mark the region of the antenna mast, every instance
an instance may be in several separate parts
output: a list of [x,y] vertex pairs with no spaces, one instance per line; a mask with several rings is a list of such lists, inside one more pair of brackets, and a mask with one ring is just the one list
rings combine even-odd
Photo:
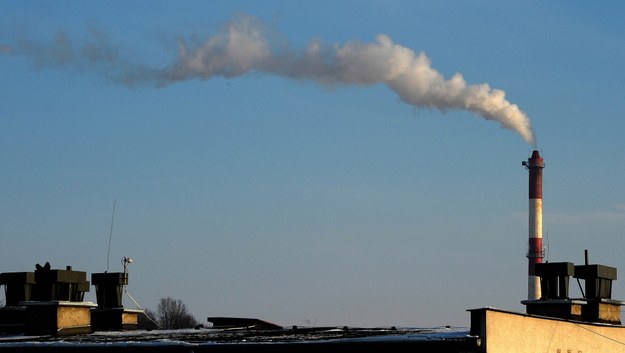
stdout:
[[110,230],[108,246],[107,259],[106,269],[105,273],[108,272],[109,268],[110,249],[111,245],[112,236],[113,230],[114,218],[115,212],[116,200],[114,200],[113,208],[112,213]]

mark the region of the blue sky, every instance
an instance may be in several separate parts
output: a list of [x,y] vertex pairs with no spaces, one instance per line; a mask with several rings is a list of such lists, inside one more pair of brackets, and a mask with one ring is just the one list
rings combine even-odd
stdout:
[[[544,172],[544,235],[550,261],[583,262],[583,249],[589,249],[591,262],[623,268],[625,213],[625,69],[625,6],[620,2],[551,1],[264,1],[55,1],[0,1],[0,150],[2,202],[0,206],[0,272],[33,271],[36,263],[50,262],[54,268],[73,267],[90,273],[105,271],[112,209],[116,202],[109,271],[120,271],[122,256],[131,256],[129,291],[142,306],[153,309],[161,297],[181,298],[202,323],[208,315],[256,317],[285,325],[428,326],[446,325],[469,326],[467,309],[488,306],[520,311],[527,292],[527,173],[521,165],[534,148],[519,133],[475,112],[455,108],[456,96],[423,105],[407,103],[395,81],[357,81],[377,74],[379,59],[362,64],[360,54],[380,43],[381,34],[407,57],[425,54],[445,83],[459,73],[469,89],[484,84],[505,92],[505,103],[516,106],[529,119],[546,164]],[[255,51],[247,44],[237,46],[236,56],[219,56],[223,46],[203,57],[209,42],[241,22],[260,32],[271,53],[254,62]],[[290,52],[301,58],[315,43],[328,55],[320,74],[283,58]],[[617,280],[612,297],[625,299],[625,286]],[[331,55],[336,47],[350,53],[345,63]],[[328,73],[353,74],[336,78]],[[94,288],[86,298],[95,301]]]

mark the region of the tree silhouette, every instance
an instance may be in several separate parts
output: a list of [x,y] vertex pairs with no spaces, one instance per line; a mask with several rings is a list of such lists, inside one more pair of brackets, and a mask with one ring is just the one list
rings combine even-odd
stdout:
[[162,329],[173,329],[190,328],[195,327],[198,323],[191,313],[189,313],[187,307],[181,300],[177,300],[170,297],[161,298],[158,305],[157,314],[157,319]]

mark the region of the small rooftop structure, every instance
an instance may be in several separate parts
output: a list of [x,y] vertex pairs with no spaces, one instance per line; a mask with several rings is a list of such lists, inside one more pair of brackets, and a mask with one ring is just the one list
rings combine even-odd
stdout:
[[[598,264],[575,265],[569,262],[556,262],[554,263],[544,263],[536,264],[536,275],[540,277],[541,289],[541,299],[522,301],[528,314],[590,322],[595,322],[621,325],[620,309],[625,302],[612,299],[612,281],[617,279],[617,268]],[[582,291],[582,298],[570,299],[569,294],[569,279],[572,276],[585,282]]]
[[136,329],[138,325],[138,316],[144,311],[123,308],[122,301],[123,288],[128,282],[128,273],[124,263],[124,273],[106,273],[92,274],[92,280],[96,288],[97,304],[84,301],[84,294],[89,291],[90,287],[86,272],[73,270],[71,266],[61,269],[53,269],[47,261],[43,266],[36,264],[34,272],[14,272],[0,273],[0,284],[5,286],[6,305],[0,309],[0,332],[9,333],[24,333],[28,335],[48,335],[59,336],[88,333],[98,330],[119,330]]

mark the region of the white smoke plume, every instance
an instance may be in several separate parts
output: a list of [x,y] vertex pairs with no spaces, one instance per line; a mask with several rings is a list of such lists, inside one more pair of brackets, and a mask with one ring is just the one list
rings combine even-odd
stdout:
[[516,131],[529,144],[535,147],[535,139],[529,118],[518,107],[506,100],[504,90],[494,89],[487,84],[468,85],[459,72],[447,79],[431,66],[431,61],[423,52],[419,53],[393,42],[391,38],[382,34],[370,43],[353,41],[340,45],[327,45],[318,40],[311,41],[304,50],[295,50],[256,18],[243,15],[226,24],[219,33],[209,37],[204,41],[189,43],[182,38],[178,40],[178,54],[172,63],[164,67],[156,68],[122,59],[117,48],[101,32],[92,30],[88,39],[76,45],[61,31],[51,43],[45,44],[22,40],[14,46],[0,45],[0,54],[29,56],[37,68],[54,68],[71,67],[83,70],[95,70],[114,82],[130,86],[144,84],[151,84],[161,87],[188,80],[208,80],[215,77],[233,78],[250,73],[265,74],[300,80],[310,80],[322,85],[368,85],[383,84],[396,93],[403,102],[419,108],[435,108],[442,111],[458,109],[471,112],[488,120],[496,121],[504,128]]

